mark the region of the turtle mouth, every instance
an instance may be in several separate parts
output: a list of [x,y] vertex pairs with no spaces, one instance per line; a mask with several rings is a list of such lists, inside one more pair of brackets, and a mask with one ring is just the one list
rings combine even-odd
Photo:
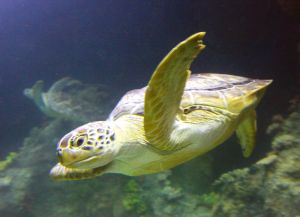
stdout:
[[100,163],[99,162],[99,157],[98,155],[96,156],[92,156],[82,159],[72,162],[69,163],[64,166],[71,168],[84,169],[91,169],[104,166],[106,164]]

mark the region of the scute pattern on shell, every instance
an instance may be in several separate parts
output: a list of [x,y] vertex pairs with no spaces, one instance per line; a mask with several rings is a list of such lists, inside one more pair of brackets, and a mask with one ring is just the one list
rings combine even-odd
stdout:
[[[229,109],[228,105],[231,99],[238,99],[255,91],[263,87],[271,81],[265,80],[252,79],[244,77],[224,74],[208,73],[202,73],[200,74],[192,74],[186,84],[185,90],[182,97],[181,108],[183,108],[195,105],[204,105],[213,106],[226,109]],[[125,94],[111,113],[108,119],[115,120],[124,114],[143,115],[144,113],[144,99],[146,87],[130,91]]]
[[114,109],[109,116],[109,119],[112,120],[116,120],[116,119],[124,114],[132,114],[143,115],[144,113],[144,99],[146,87],[144,87],[144,88],[132,90],[127,92],[121,99],[117,105]]

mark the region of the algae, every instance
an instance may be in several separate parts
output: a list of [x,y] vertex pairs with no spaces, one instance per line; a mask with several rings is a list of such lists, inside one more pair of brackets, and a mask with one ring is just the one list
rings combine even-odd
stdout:
[[208,192],[210,193],[200,195],[199,200],[200,204],[204,205],[208,207],[211,207],[217,203],[219,199],[219,195],[217,193],[213,192]]
[[138,183],[135,180],[131,179],[133,180],[129,180],[124,189],[124,194],[122,199],[122,203],[126,211],[133,211],[140,215],[144,214],[147,210],[147,207],[145,202],[142,197],[141,192],[141,188]]
[[6,156],[5,160],[0,161],[0,171],[5,170],[14,160],[17,156],[17,153],[15,152],[11,152]]

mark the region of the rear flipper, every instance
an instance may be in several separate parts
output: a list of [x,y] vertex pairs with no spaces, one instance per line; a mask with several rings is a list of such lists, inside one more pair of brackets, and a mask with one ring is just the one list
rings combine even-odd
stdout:
[[254,109],[253,109],[244,114],[237,128],[236,133],[237,136],[239,140],[239,142],[242,148],[244,158],[245,157],[249,157],[251,154],[255,146],[256,142],[256,113]]

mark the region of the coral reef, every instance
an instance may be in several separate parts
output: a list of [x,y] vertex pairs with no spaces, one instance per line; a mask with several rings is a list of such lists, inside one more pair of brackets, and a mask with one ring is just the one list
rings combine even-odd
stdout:
[[174,180],[177,176],[174,177],[173,171],[170,170],[162,173],[133,178],[128,181],[124,187],[125,195],[123,192],[122,199],[123,207],[117,206],[119,215],[115,215],[114,217],[128,216],[135,217],[143,216],[144,217],[162,216],[166,217],[170,216],[175,217],[189,216],[190,217],[211,217],[211,206],[212,200],[215,200],[215,195],[209,194],[202,195],[197,193],[189,192],[178,182]]
[[294,217],[300,214],[300,150],[300,108],[298,105],[298,109],[291,114],[280,126],[280,132],[274,138],[272,142],[272,151],[264,158],[260,160],[253,165],[247,168],[235,170],[223,175],[214,183],[216,192],[218,192],[220,200],[214,207],[214,217],[254,217]]
[[27,217],[42,216],[46,217],[55,216],[97,216],[100,212],[102,216],[111,217],[115,199],[121,192],[120,186],[127,177],[110,175],[105,176],[95,179],[76,182],[55,182],[51,181],[48,175],[51,166],[55,164],[56,160],[55,153],[55,142],[65,133],[76,126],[79,123],[67,121],[59,119],[50,122],[42,128],[34,128],[24,142],[23,146],[19,152],[13,163],[0,173],[0,190],[1,194],[0,201],[0,210],[1,216]]
[[[122,204],[126,211],[127,211],[129,215],[131,211],[132,212],[136,213],[140,216],[142,216],[147,211],[147,207],[145,202],[142,197],[141,190],[141,188],[137,182],[133,179],[131,179],[126,185],[123,191],[124,191],[123,197],[122,200]],[[133,215],[133,213],[130,214]]]
[[0,201],[1,206],[0,209],[4,216],[22,216],[29,206],[30,190],[32,182],[39,181],[33,177],[39,177],[40,173],[45,165],[49,164],[49,157],[51,160],[50,148],[53,148],[53,140],[58,139],[59,131],[66,127],[58,120],[53,122],[52,122],[42,130],[37,128],[32,129],[29,137],[24,140],[24,143],[15,160],[14,159],[14,164],[6,168],[6,170],[2,171],[0,175],[0,179],[7,182],[7,185],[0,185],[1,196]]

